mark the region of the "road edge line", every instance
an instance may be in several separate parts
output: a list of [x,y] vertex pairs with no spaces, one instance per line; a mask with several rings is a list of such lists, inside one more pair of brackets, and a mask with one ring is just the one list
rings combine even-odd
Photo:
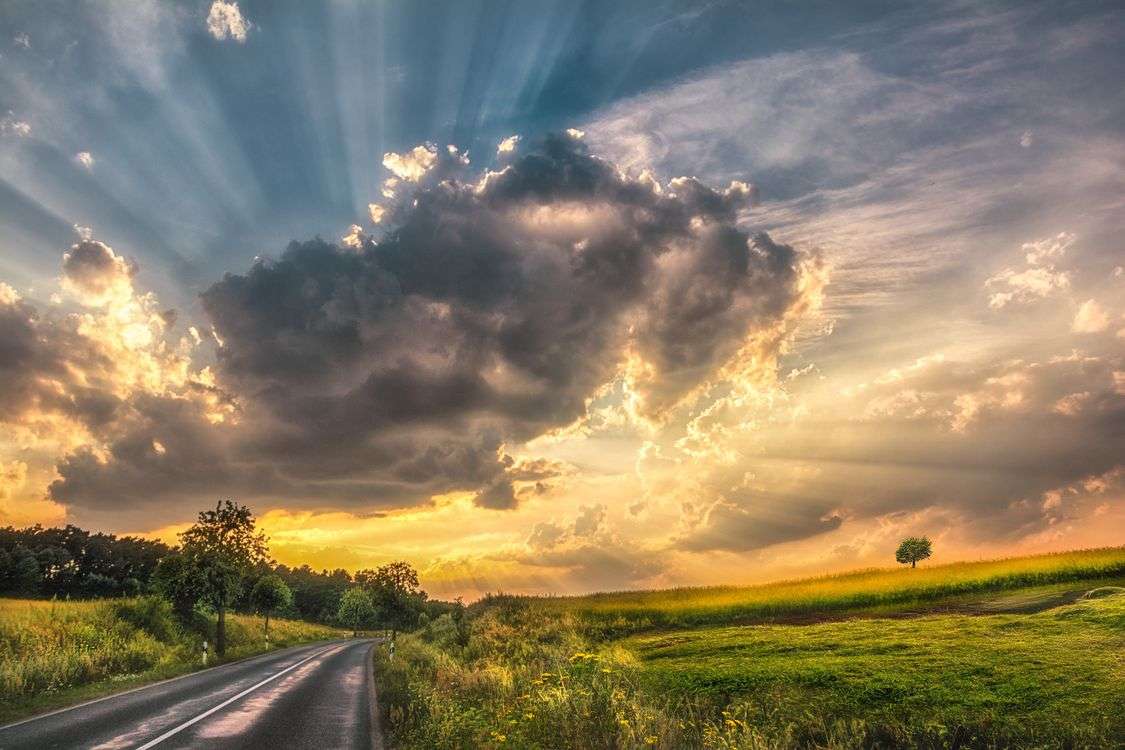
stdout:
[[162,734],[135,749],[138,750],[147,750],[218,711],[252,692],[257,689],[328,651],[333,646],[328,646],[259,682],[206,711]]
[[[223,662],[212,666],[194,670],[182,674],[145,684],[78,703],[31,716],[0,726],[0,732],[34,721],[108,700],[128,695],[133,693],[202,674],[225,667],[243,663],[256,659],[280,655],[286,650],[323,645],[326,641],[316,641],[306,644],[302,644],[282,649],[254,654],[227,662]],[[326,643],[334,643],[337,641],[329,641]]]
[[385,746],[382,734],[381,719],[378,702],[378,693],[375,681],[374,666],[374,658],[375,650],[381,642],[381,639],[375,639],[367,651],[365,668],[370,697],[369,702],[369,720],[371,724],[371,750],[384,750]]

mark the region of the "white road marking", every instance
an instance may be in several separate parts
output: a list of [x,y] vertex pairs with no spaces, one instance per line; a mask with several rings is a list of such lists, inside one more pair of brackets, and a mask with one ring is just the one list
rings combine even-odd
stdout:
[[136,749],[137,750],[147,750],[213,714],[257,689],[276,679],[309,661],[327,652],[333,647],[329,646],[278,672],[239,693],[223,702],[166,732]]

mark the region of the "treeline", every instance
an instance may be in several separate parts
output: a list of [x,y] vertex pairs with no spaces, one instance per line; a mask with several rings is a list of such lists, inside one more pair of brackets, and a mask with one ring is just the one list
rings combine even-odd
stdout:
[[72,525],[61,528],[44,528],[37,525],[21,529],[10,527],[0,528],[0,596],[19,596],[37,598],[101,598],[144,593],[148,588],[153,572],[160,560],[173,552],[171,547],[161,542],[126,536],[90,532]]
[[[154,594],[169,599],[182,617],[188,617],[193,610],[215,611],[206,594],[217,581],[198,580],[199,571],[189,564],[182,546],[172,547],[160,541],[88,531],[72,525],[59,528],[44,528],[38,525],[26,528],[0,527],[0,596],[34,598],[87,599]],[[261,554],[229,569],[222,601],[232,611],[264,614],[335,625],[354,625],[341,619],[341,603],[347,590],[364,590],[372,605],[371,615],[362,619],[361,628],[383,627],[395,630],[410,630],[445,613],[459,614],[460,604],[431,600],[418,584],[417,573],[406,563],[392,563],[380,568],[357,571],[354,576],[344,569],[314,571],[308,564],[293,568],[274,562],[263,547]],[[253,520],[246,515],[245,521],[253,531]]]

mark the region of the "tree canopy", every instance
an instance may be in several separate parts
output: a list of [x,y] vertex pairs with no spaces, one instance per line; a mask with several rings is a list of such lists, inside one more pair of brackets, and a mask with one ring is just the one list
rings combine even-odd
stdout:
[[269,561],[266,535],[257,531],[251,511],[246,507],[227,500],[217,503],[215,509],[200,512],[197,523],[180,535],[182,555],[198,573],[202,598],[216,610],[218,617],[216,636],[216,650],[219,655],[225,654],[225,612],[234,602],[241,589],[243,580],[252,569]]
[[353,634],[357,634],[359,629],[372,625],[376,612],[370,596],[362,587],[353,587],[344,592],[340,605],[338,615],[340,623],[353,629]]
[[916,567],[917,562],[929,558],[932,553],[932,544],[928,537],[908,537],[902,540],[899,547],[896,552],[896,561],[903,564],[909,563],[912,567]]

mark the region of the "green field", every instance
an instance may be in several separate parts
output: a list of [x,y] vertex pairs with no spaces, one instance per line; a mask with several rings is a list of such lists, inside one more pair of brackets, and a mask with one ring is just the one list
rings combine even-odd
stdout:
[[983,594],[1054,584],[1125,577],[1125,548],[1111,548],[977,562],[958,563],[914,569],[904,567],[855,571],[849,573],[745,587],[686,588],[655,591],[619,592],[538,600],[543,606],[579,615],[586,623],[609,634],[662,627],[685,627],[713,624],[829,619],[865,610],[871,613],[972,608]]
[[[89,601],[55,601],[0,599],[0,722],[163,678],[178,675],[201,667],[202,637],[197,630],[186,630],[176,623],[167,604],[154,598]],[[296,621],[270,618],[270,644],[266,644],[261,617],[234,614],[227,617],[228,661],[276,648],[311,641],[343,637],[349,634],[333,628]]]
[[1125,548],[1119,548],[911,570],[874,571],[753,587],[617,593],[573,598],[497,597],[473,606],[461,625],[440,617],[419,634],[402,638],[395,663],[376,657],[386,729],[398,747],[644,748],[1075,747],[1125,747]]

